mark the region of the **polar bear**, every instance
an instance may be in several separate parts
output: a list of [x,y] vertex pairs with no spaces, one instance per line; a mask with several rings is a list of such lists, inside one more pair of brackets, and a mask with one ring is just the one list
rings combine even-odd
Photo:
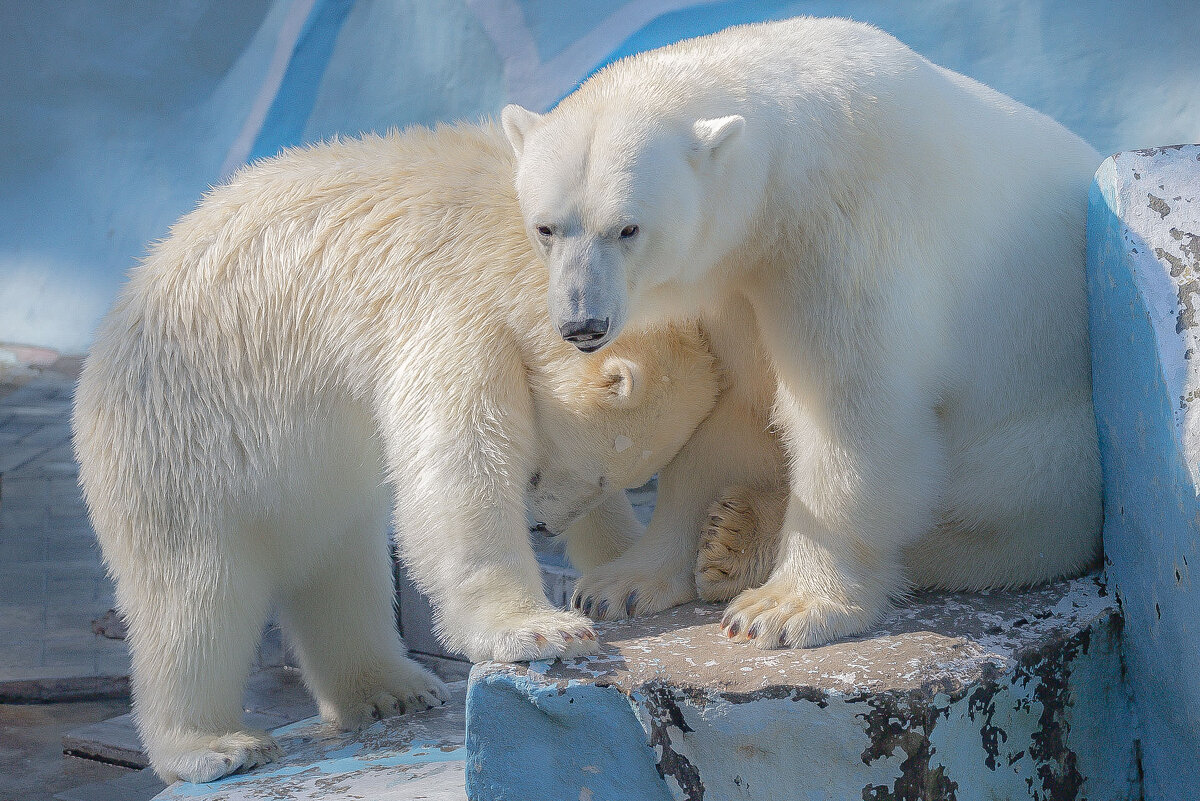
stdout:
[[694,598],[697,538],[709,504],[727,485],[772,486],[778,479],[773,431],[785,449],[787,498],[771,576],[732,600],[722,624],[727,635],[764,647],[810,646],[866,630],[914,584],[952,588],[1003,587],[1035,583],[1085,569],[1097,556],[1101,513],[1098,447],[1091,402],[1084,274],[1084,225],[1088,183],[1100,158],[1087,144],[1052,120],[966,77],[934,65],[875,27],[846,20],[801,18],[735,28],[624,59],[602,70],[544,116],[510,105],[501,117],[518,158],[517,189],[529,234],[550,271],[549,310],[565,339],[592,350],[603,347],[627,325],[700,315],[718,360],[730,371],[729,388],[674,463],[661,473],[659,504],[645,536],[621,557],[581,577],[575,597],[580,606],[613,617],[652,612]]
[[356,728],[378,717],[444,701],[444,685],[408,657],[396,630],[386,523],[391,506],[409,573],[431,597],[443,641],[474,659],[526,660],[595,651],[597,639],[586,617],[548,605],[529,540],[525,498],[540,521],[567,536],[569,557],[584,570],[615,558],[641,531],[622,488],[640,485],[677,452],[716,399],[718,372],[697,326],[675,324],[624,338],[602,354],[583,355],[552,328],[544,307],[547,276],[526,239],[512,183],[514,156],[498,125],[418,130],[297,150],[243,170],[177,223],[137,270],[100,329],[78,385],[73,424],[85,498],[130,631],[135,716],[153,767],[163,778],[205,781],[270,760],[279,752],[272,738],[241,723],[242,690],[269,605],[278,604],[282,624],[324,718],[341,727]]

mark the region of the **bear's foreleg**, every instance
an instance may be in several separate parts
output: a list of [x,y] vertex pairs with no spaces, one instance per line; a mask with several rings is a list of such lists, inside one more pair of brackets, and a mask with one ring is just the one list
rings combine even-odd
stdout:
[[586,617],[554,608],[546,599],[539,566],[529,538],[525,501],[534,462],[531,446],[534,441],[532,402],[522,360],[497,349],[487,370],[479,370],[478,383],[448,376],[440,385],[449,387],[416,423],[404,411],[409,404],[396,403],[394,416],[383,421],[388,468],[397,485],[396,522],[401,551],[411,577],[433,602],[437,634],[449,648],[474,660],[522,661],[596,652],[598,645],[595,633]]
[[890,599],[907,593],[909,585],[901,563],[902,550],[932,526],[945,477],[945,460],[935,414],[911,388],[851,387],[847,397],[826,400],[821,410],[811,411],[815,388],[807,386],[805,405],[781,384],[775,411],[788,450],[791,488],[775,568],[764,586],[742,592],[729,606],[721,624],[727,635],[768,649],[783,646],[809,647],[867,630],[888,610]]

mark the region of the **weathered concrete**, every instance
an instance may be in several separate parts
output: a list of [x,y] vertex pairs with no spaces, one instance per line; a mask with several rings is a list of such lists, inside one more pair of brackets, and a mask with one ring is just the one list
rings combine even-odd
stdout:
[[292,801],[320,801],[350,798],[369,799],[373,801],[463,801],[464,741],[462,721],[465,682],[451,683],[452,700],[443,707],[388,719],[357,733],[338,732],[314,717],[273,731],[285,753],[285,758],[245,774],[236,774],[208,784],[176,783],[154,798],[158,801],[200,800],[205,801],[247,801],[265,799],[288,799]]
[[719,630],[720,607],[689,605],[647,619],[601,624],[602,654],[563,662],[520,665],[482,664],[474,670],[468,697],[467,789],[475,801],[507,799],[822,799],[1133,799],[1139,794],[1136,757],[1117,644],[1122,620],[1098,579],[1090,577],[1018,594],[922,594],[894,613],[872,634],[808,650],[761,651],[724,639]]
[[1195,669],[1200,650],[1200,584],[1192,584],[1190,570],[1200,557],[1200,503],[1197,499],[1200,465],[1200,207],[1200,145],[1190,145],[1120,153],[1103,162],[1091,191],[1088,227],[1088,268],[1095,400],[1105,481],[1105,546],[1109,574],[1126,618],[1125,654],[1140,723],[1147,799],[1195,798],[1200,779],[1200,674]]

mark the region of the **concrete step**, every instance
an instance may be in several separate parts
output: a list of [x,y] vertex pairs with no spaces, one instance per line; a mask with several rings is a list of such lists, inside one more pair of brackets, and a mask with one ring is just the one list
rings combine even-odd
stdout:
[[814,649],[766,651],[726,640],[718,629],[721,607],[691,604],[642,620],[601,624],[602,651],[598,656],[525,665],[481,664],[473,670],[467,704],[467,790],[472,801],[529,799],[652,800],[793,799],[1135,799],[1139,793],[1137,756],[1118,649],[1121,617],[1099,578],[1092,576],[1021,593],[921,594],[891,614],[875,632]]
[[244,774],[236,774],[208,784],[175,783],[155,797],[155,801],[259,801],[266,798],[293,801],[327,801],[356,798],[378,801],[466,801],[464,786],[464,706],[466,680],[450,683],[452,700],[443,707],[384,720],[359,733],[338,732],[314,717],[273,731],[286,755],[282,760]]
[[[277,666],[256,671],[248,680],[244,705],[244,719],[250,727],[269,730],[315,716],[317,712],[316,705],[304,686],[298,669],[287,666]],[[126,714],[77,728],[63,736],[63,751],[68,755],[136,768],[146,767],[148,762],[131,714]],[[465,663],[422,654],[413,654],[414,658],[426,665],[445,681],[465,681],[470,666]]]
[[[252,727],[270,730],[315,715],[316,706],[303,684],[298,669],[281,666],[256,671],[249,679],[244,703],[245,721]],[[69,732],[63,737],[63,751],[69,755],[138,768],[145,767],[148,763],[130,713],[124,714],[104,721],[80,727]]]

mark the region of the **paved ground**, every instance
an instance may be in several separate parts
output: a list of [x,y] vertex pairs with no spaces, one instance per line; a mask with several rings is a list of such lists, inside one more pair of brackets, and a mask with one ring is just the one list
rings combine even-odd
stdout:
[[[0,801],[48,799],[80,787],[130,776],[133,770],[62,755],[62,735],[75,728],[128,712],[128,700],[122,697],[128,671],[124,642],[95,635],[91,622],[112,607],[112,587],[105,576],[77,485],[77,471],[71,452],[69,425],[70,399],[80,360],[59,358],[51,351],[0,347],[0,701],[94,698],[62,703],[0,703]],[[151,796],[154,792],[128,797],[130,801]]]
[[113,587],[106,576],[77,484],[78,471],[71,450],[69,412],[78,360],[59,360],[40,372],[10,370],[0,388],[0,527],[0,700],[120,696],[129,670],[125,643],[95,634],[92,623],[113,606]]
[[55,704],[0,704],[0,798],[4,801],[38,801],[52,799],[56,794],[84,785],[119,778],[134,771],[94,761],[63,756],[61,739],[66,732],[82,724],[96,722],[128,710],[128,704],[119,700],[102,701]]

